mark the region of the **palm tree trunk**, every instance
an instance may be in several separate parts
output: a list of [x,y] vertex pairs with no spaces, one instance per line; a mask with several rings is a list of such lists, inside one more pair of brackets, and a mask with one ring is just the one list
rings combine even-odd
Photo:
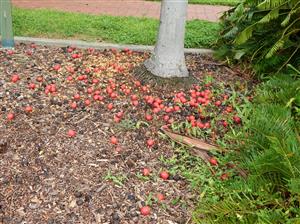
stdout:
[[188,77],[188,71],[186,67],[184,53],[184,44],[185,28],[187,9],[188,0],[162,0],[161,6],[159,31],[157,41],[155,48],[154,53],[150,59],[144,62],[144,64],[148,70],[154,75],[165,78],[180,77]]

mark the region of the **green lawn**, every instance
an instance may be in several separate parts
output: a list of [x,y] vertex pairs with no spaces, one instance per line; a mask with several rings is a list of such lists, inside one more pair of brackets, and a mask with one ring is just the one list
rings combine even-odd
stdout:
[[[189,4],[200,4],[217,5],[224,5],[233,6],[242,1],[238,0],[188,0]],[[147,0],[150,1],[161,1],[159,0]]]
[[[156,34],[159,22],[158,20],[146,18],[125,17],[103,16],[98,16],[75,13],[70,13],[47,10],[34,10],[15,8],[13,10],[13,17],[14,35],[19,36],[41,37],[54,38],[77,39],[92,41],[103,41],[115,43],[151,45],[155,44]],[[219,24],[211,22],[197,20],[187,22],[187,27],[185,46],[189,48],[209,47],[217,38],[219,30]]]

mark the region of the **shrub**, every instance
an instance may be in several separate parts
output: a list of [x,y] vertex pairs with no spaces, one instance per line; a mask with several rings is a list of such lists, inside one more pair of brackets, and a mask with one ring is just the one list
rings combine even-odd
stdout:
[[247,62],[251,62],[258,73],[278,72],[284,69],[289,62],[297,68],[300,64],[300,0],[244,0],[244,1],[224,14],[222,18],[222,27],[221,36],[217,44],[218,51],[217,55],[221,57],[227,57],[233,60],[243,60]]
[[240,167],[248,172],[247,178],[243,178],[237,175],[233,175],[231,179],[225,182],[217,181],[212,185],[210,190],[206,192],[206,196],[200,200],[198,208],[194,214],[196,222],[203,223],[279,223],[300,223],[300,138],[299,134],[300,130],[300,116],[299,112],[300,106],[300,80],[296,80],[288,76],[282,76],[272,78],[260,86],[257,91],[257,96],[248,112],[247,119],[244,124],[244,128],[236,137],[236,148],[230,155],[230,160],[234,160]]

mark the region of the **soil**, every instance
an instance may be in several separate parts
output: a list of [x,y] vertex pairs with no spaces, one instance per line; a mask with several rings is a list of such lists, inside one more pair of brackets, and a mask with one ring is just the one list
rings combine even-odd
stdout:
[[[152,109],[143,98],[148,94],[162,99],[165,106],[173,106],[174,92],[158,85],[154,87],[142,82],[140,87],[133,73],[134,68],[142,63],[150,55],[126,50],[121,53],[115,50],[99,51],[91,49],[81,50],[74,47],[62,48],[52,48],[21,44],[13,51],[0,51],[0,217],[0,223],[45,223],[49,224],[68,223],[190,223],[191,215],[197,196],[180,174],[172,174],[167,181],[159,177],[160,171],[168,169],[159,158],[163,156],[169,158],[174,153],[169,142],[158,137],[158,129],[166,123],[161,117],[167,113],[161,111],[157,114],[152,113]],[[187,55],[187,63],[191,74],[201,83],[205,74],[211,74],[217,82],[224,82],[226,76],[226,86],[238,84],[240,88],[245,88],[246,84],[241,77],[228,73],[228,69],[209,58],[195,55]],[[188,107],[173,115],[174,121],[184,120],[189,113]],[[152,209],[149,216],[140,215],[140,208],[148,203]],[[137,95],[139,105],[133,107],[131,97],[133,93]],[[144,177],[141,170],[146,167],[150,169],[150,176]],[[121,111],[125,112],[120,122],[116,122],[116,114]],[[104,96],[102,101],[93,99],[96,90],[100,91],[97,95]],[[163,194],[166,198],[160,203],[156,198],[157,193]],[[153,114],[153,121],[145,121],[145,113]],[[146,143],[148,139],[154,139],[155,145],[149,148]],[[116,98],[107,92],[108,86],[117,94]],[[118,145],[110,143],[112,135],[118,139]],[[75,130],[76,136],[72,137],[68,136],[68,130]],[[11,121],[6,118],[9,113],[13,113],[14,117]],[[19,78],[14,83],[11,78],[17,74]],[[23,109],[30,104],[32,112]],[[79,100],[73,99],[77,92],[80,96]],[[35,83],[35,88],[29,88],[29,83]],[[75,102],[77,107],[73,109],[69,105]],[[110,103],[114,103],[111,110],[106,107]],[[86,93],[89,87],[93,89],[93,93]],[[174,199],[178,199],[182,203],[174,203]],[[90,100],[90,105],[85,104],[86,99]]]

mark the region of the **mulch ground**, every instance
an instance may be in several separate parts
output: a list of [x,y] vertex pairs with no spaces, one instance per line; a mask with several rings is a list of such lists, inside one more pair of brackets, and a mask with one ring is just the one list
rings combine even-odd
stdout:
[[[188,98],[188,92],[181,93],[176,97],[181,91],[174,92],[166,88],[152,87],[138,81],[132,73],[135,67],[144,61],[149,55],[126,50],[121,53],[115,50],[97,51],[92,49],[80,50],[73,47],[65,48],[48,48],[21,44],[13,51],[0,51],[0,218],[1,223],[152,223],[189,223],[194,204],[197,197],[184,178],[179,174],[173,174],[166,180],[160,179],[160,172],[169,169],[160,161],[161,156],[169,158],[174,154],[170,142],[159,138],[158,131],[162,125],[186,119],[194,110],[187,106],[187,102],[180,102],[178,111],[174,109],[177,101],[173,98]],[[188,55],[187,62],[190,72],[199,80],[205,74],[214,74],[216,80],[224,81],[224,76],[229,84],[241,79],[229,73],[227,69],[210,59],[198,56]],[[151,215],[142,216],[139,209],[147,204],[151,205]],[[203,119],[202,129],[209,128],[210,118],[200,116],[195,119]],[[227,114],[234,114],[234,108],[230,110],[225,102],[220,111],[227,110]],[[144,175],[143,168],[150,169],[150,176]],[[165,195],[163,200],[157,200],[157,193]],[[204,87],[208,92],[212,87],[208,84]],[[218,98],[210,97],[211,102],[216,102]],[[112,142],[113,135],[118,142]],[[227,100],[224,94],[219,96]],[[180,203],[174,203],[175,198]]]

